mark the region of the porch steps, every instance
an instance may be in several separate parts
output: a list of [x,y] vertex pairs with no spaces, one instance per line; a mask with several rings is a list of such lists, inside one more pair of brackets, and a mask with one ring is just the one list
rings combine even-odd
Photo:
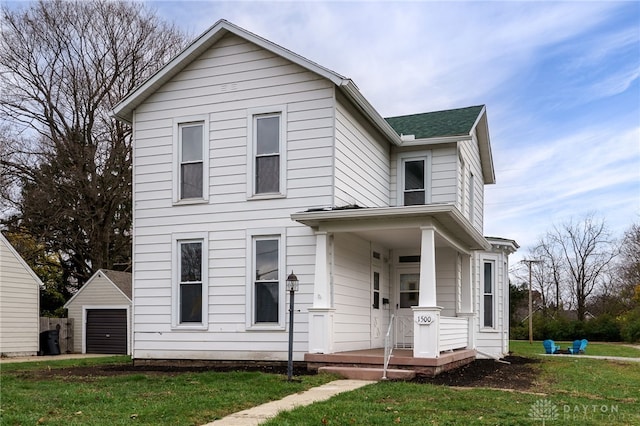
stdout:
[[[340,366],[323,366],[318,368],[319,373],[323,372],[328,373],[335,374],[348,379],[359,380],[381,380],[383,376],[383,368],[352,367]],[[387,379],[398,380],[411,380],[416,376],[416,372],[413,370],[395,369],[387,369]]]

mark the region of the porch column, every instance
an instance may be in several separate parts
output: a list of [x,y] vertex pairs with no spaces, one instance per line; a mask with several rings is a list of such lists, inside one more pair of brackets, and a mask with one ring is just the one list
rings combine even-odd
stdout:
[[414,323],[414,357],[431,358],[435,358],[439,357],[439,337],[440,315],[441,307],[437,307],[436,294],[435,240],[435,230],[431,227],[421,227],[421,248],[420,271],[419,297],[418,306],[413,307]]
[[330,292],[330,282],[331,278],[330,269],[330,235],[326,232],[316,232],[316,248],[313,296],[313,307],[308,309],[309,315],[309,353],[333,353],[333,318],[334,310],[331,305]]
[[418,306],[424,307],[429,306],[436,306],[436,279],[435,256],[435,232],[433,228],[429,227],[421,227],[421,247],[420,270],[419,297],[419,301]]

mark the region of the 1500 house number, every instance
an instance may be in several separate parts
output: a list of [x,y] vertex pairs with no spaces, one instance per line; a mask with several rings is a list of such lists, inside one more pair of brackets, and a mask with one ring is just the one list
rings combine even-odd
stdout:
[[433,321],[432,317],[429,315],[420,315],[416,317],[416,320],[417,324],[425,324],[427,325],[432,323]]

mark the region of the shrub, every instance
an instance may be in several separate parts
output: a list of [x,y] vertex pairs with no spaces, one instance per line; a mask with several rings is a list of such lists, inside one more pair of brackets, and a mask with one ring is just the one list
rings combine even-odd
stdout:
[[640,307],[638,307],[633,310],[629,311],[623,315],[620,319],[621,327],[620,332],[621,336],[624,341],[633,343],[636,342],[640,342]]

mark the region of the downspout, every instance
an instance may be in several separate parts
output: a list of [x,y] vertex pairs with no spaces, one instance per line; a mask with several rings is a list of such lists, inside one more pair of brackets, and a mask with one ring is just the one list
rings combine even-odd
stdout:
[[485,356],[489,358],[491,358],[498,362],[506,364],[512,364],[508,361],[504,360],[497,356],[486,353],[476,349],[476,352]]

